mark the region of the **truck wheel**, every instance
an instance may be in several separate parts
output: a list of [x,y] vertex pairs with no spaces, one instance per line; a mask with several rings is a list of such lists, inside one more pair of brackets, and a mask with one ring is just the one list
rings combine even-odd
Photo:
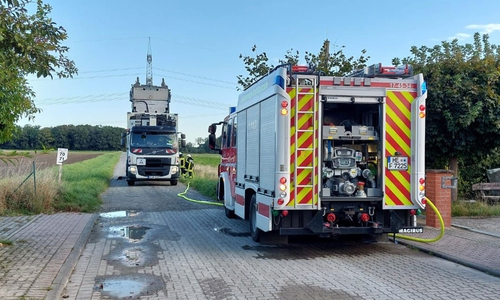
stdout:
[[256,195],[254,194],[251,199],[250,204],[249,212],[250,222],[250,234],[252,238],[255,242],[259,242],[261,233],[261,231],[257,226],[257,216],[256,199]]
[[225,205],[224,208],[226,217],[230,219],[234,219],[236,216],[234,210],[232,210],[228,209]]
[[170,182],[172,186],[176,186],[178,182],[178,180],[171,180]]
[[127,184],[130,186],[133,186],[135,183],[135,181],[130,181],[132,180],[128,181],[127,180]]

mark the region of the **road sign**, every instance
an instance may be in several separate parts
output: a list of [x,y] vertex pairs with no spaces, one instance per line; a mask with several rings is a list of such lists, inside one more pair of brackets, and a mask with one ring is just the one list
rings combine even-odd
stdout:
[[58,148],[57,155],[57,159],[56,163],[60,165],[61,164],[67,159],[68,155],[68,149],[66,148]]

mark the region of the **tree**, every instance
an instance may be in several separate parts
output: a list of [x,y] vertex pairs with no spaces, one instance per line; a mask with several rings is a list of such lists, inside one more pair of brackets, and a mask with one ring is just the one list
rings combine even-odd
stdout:
[[57,25],[49,16],[52,9],[50,5],[45,4],[40,0],[36,1],[36,10],[35,14],[29,14],[27,6],[34,3],[28,0],[0,0],[0,143],[12,138],[16,122],[22,117],[26,117],[30,120],[34,118],[34,114],[42,111],[36,107],[33,99],[35,94],[29,86],[26,76],[32,74],[38,77],[56,76],[60,78],[72,77],[77,71],[74,62],[64,55],[70,48],[61,45],[62,41],[66,40],[67,34],[64,28]]
[[[322,47],[317,55],[306,51],[304,59],[308,65],[313,67],[317,71],[325,75],[329,75],[340,76],[345,75],[365,66],[370,56],[365,57],[366,50],[361,50],[361,54],[357,59],[352,56],[348,57],[343,53],[345,46],[340,47],[340,50],[330,53],[330,44],[329,40],[325,40]],[[237,77],[239,86],[239,90],[243,89],[249,86],[257,79],[267,74],[274,66],[268,64],[268,58],[266,52],[257,53],[257,46],[254,44],[251,50],[255,56],[244,56],[240,53],[239,57],[243,60],[248,76],[238,75]],[[300,58],[300,51],[289,49],[285,55],[284,59],[279,60],[279,64],[285,64],[298,65]]]
[[411,48],[411,56],[403,59],[396,58],[392,60],[394,64],[407,63],[412,64],[416,72],[422,72],[427,83],[428,95],[427,99],[426,136],[426,150],[428,167],[439,167],[448,166],[458,177],[459,161],[477,162],[482,158],[486,157],[496,148],[500,146],[500,48],[495,45],[490,45],[488,35],[482,35],[475,33],[473,44],[458,45],[458,40],[444,41],[440,44],[430,48],[426,46]]

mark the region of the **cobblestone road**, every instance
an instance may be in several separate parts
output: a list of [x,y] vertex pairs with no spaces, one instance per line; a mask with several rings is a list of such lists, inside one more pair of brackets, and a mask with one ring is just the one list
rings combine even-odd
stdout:
[[[225,218],[223,208],[191,203],[171,195],[163,199],[157,198],[166,209],[161,211],[126,210],[126,205],[115,203],[114,209],[122,206],[123,210],[101,215],[64,293],[70,299],[320,299],[471,299],[496,299],[500,282],[499,278],[399,245],[388,242],[373,244],[363,244],[358,242],[308,241],[295,241],[287,245],[261,245],[253,242],[249,236],[248,223],[242,220],[232,220]],[[127,190],[129,194],[141,191],[147,194],[148,189],[167,194],[171,186],[137,186]],[[108,195],[108,200],[113,199],[114,195]],[[114,207],[108,203],[108,208]]]

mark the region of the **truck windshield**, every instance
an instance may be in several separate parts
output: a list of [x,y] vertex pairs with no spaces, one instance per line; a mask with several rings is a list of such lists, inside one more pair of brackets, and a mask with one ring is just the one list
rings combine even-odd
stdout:
[[174,134],[160,133],[150,132],[148,133],[132,133],[131,140],[131,146],[136,147],[142,147],[163,148],[177,148],[177,136]]

